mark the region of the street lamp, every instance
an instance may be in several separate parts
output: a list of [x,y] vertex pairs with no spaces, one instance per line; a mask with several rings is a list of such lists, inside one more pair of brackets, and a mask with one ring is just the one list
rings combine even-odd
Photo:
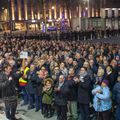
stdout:
[[52,10],[56,9],[54,8],[56,7],[52,6]]

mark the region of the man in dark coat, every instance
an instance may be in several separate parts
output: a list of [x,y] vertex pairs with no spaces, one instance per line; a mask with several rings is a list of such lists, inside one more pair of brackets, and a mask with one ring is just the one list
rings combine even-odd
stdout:
[[89,116],[89,110],[90,96],[91,81],[91,79],[87,72],[87,68],[83,67],[80,69],[80,71],[79,78],[74,79],[77,83],[78,81],[78,98],[79,108],[81,115],[81,120],[89,120],[90,119]]
[[38,76],[35,69],[35,65],[33,64],[30,65],[30,70],[27,72],[28,86],[27,86],[29,98],[30,102],[28,108],[29,110],[34,108],[34,99],[35,101],[35,105],[36,109],[35,112],[40,111],[38,110],[42,109],[42,98],[40,94],[38,93],[40,92],[38,88],[41,83],[41,81]]
[[4,65],[3,72],[0,72],[0,87],[2,91],[2,98],[5,104],[5,109],[6,117],[11,120],[16,120],[15,116],[17,105],[17,97],[15,84],[13,78],[12,74],[11,76],[12,69],[10,65],[9,64],[5,64],[7,65]]
[[74,80],[75,74],[74,68],[70,68],[69,70],[69,74],[67,78],[67,83],[69,88],[69,92],[67,96],[68,98],[68,106],[70,114],[70,118],[73,120],[77,120],[78,118],[77,103],[77,96],[78,86],[75,82]]
[[60,75],[59,80],[56,84],[54,92],[55,92],[54,97],[55,97],[55,101],[57,114],[57,120],[67,120],[67,99],[68,87],[66,83],[65,79],[63,75]]
[[119,75],[117,80],[119,81],[115,84],[115,85],[113,89],[113,99],[117,106],[116,113],[116,120],[120,120],[120,75]]

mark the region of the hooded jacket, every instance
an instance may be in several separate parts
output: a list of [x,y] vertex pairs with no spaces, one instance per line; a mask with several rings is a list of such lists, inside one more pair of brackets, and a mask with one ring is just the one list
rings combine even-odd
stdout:
[[[92,90],[92,94],[94,95],[93,104],[93,108],[94,106],[95,111],[100,112],[106,111],[111,109],[112,105],[111,99],[110,96],[110,92],[109,87],[102,87],[98,85],[95,89]],[[101,93],[97,93],[97,91],[101,91]]]

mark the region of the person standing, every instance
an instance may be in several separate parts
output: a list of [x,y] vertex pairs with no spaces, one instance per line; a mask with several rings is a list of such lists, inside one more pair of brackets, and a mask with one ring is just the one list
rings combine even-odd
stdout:
[[57,114],[57,120],[67,120],[67,99],[68,87],[66,83],[65,79],[66,78],[62,75],[59,76],[59,81],[56,83],[54,91],[54,95],[56,108]]
[[9,64],[5,64],[7,65],[4,65],[3,70],[4,71],[0,73],[0,87],[2,91],[2,98],[4,102],[5,106],[5,109],[6,117],[11,120],[16,120],[15,116],[17,105],[17,93],[15,87],[16,89],[15,85],[12,74],[11,75],[12,70],[11,66]]
[[87,72],[87,68],[85,67],[83,67],[80,69],[79,78],[75,77],[77,78],[74,78],[74,81],[78,83],[78,97],[79,109],[81,116],[81,120],[90,120],[89,111],[90,96],[90,92],[91,86],[92,82],[91,84],[91,79]]
[[112,104],[110,94],[110,90],[108,86],[109,82],[107,80],[103,80],[100,86],[99,84],[98,84],[95,89],[92,90],[92,93],[94,96],[93,102],[93,106],[96,112],[98,112],[97,119],[100,120],[110,120],[110,110],[112,106]]
[[77,98],[78,94],[77,93],[78,89],[78,85],[75,83],[74,79],[75,75],[75,71],[74,68],[70,68],[69,71],[69,73],[67,79],[67,83],[69,88],[69,92],[67,96],[68,98],[68,112],[70,113],[70,117],[69,120],[77,120],[78,118],[77,103]]
[[113,92],[113,99],[117,106],[116,113],[115,117],[116,115],[116,119],[114,120],[120,120],[120,77],[119,75],[117,80],[118,82],[114,85]]

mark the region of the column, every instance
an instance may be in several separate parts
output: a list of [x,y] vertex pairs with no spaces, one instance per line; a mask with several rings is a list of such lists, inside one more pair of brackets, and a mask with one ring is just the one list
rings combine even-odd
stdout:
[[81,5],[79,5],[79,18],[81,18]]
[[115,17],[118,17],[118,9],[116,7],[115,12]]
[[39,3],[40,5],[39,1],[37,5],[37,9],[38,13],[37,11],[37,17],[39,21],[40,19],[40,7]]
[[21,0],[17,0],[18,4],[18,20],[19,20],[23,19],[21,17],[21,10],[22,12],[21,7]]
[[33,8],[34,10],[33,5],[33,0],[31,0],[31,18],[33,21],[34,17],[34,13]]
[[28,11],[27,4],[27,0],[24,0],[24,8],[25,12],[24,10],[25,14],[25,18],[24,16],[25,20],[28,20]]
[[108,10],[108,17],[111,18],[112,16],[112,9],[110,7]]
[[14,4],[14,0],[11,0],[11,10],[12,16],[12,20],[15,20],[15,11],[14,6],[15,8]]
[[65,19],[67,19],[67,9],[65,9]]
[[49,0],[49,12],[48,17],[49,15],[49,20],[53,19],[52,18],[52,13],[51,6],[52,8],[51,1]]
[[57,17],[56,5],[55,4],[54,11],[54,19],[58,18]]
[[62,18],[62,7],[60,7],[60,18]]

